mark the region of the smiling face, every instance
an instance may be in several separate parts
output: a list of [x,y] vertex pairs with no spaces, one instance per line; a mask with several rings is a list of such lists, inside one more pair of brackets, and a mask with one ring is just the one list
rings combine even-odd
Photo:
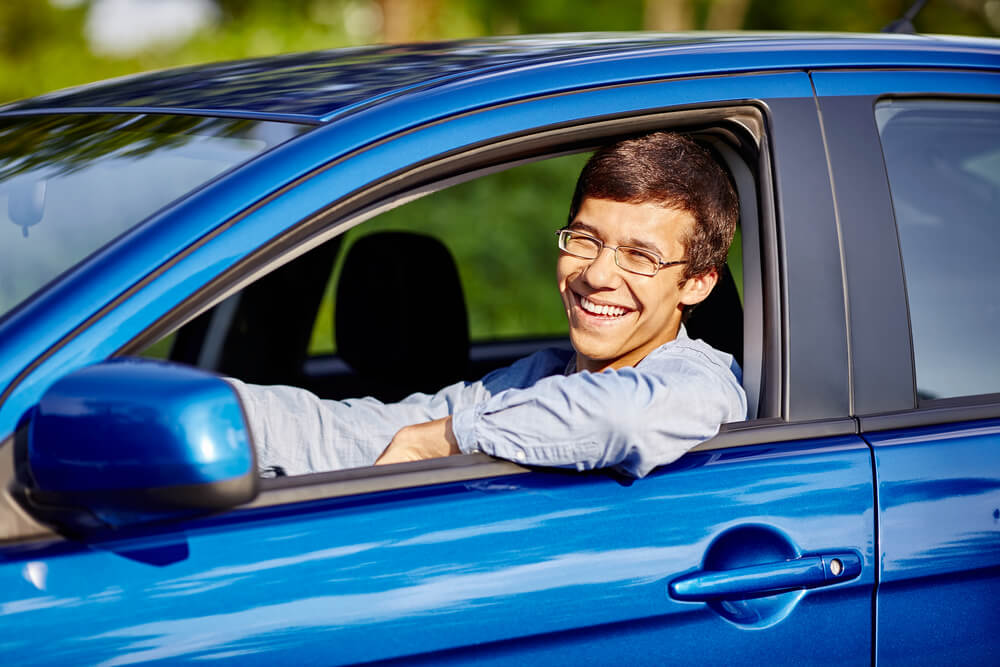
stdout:
[[[557,264],[558,285],[568,317],[571,341],[577,354],[577,369],[598,372],[605,369],[634,366],[655,348],[675,338],[681,322],[682,305],[692,305],[703,300],[715,285],[718,275],[716,271],[682,281],[685,265],[662,268],[653,276],[643,276],[628,272],[616,265],[613,251],[605,247],[596,259],[586,260],[562,252]],[[602,199],[585,198],[569,228],[586,232],[602,240],[607,247],[628,246],[646,249],[658,254],[664,262],[685,259],[684,241],[695,222],[689,212],[663,208],[654,204],[632,204]]]

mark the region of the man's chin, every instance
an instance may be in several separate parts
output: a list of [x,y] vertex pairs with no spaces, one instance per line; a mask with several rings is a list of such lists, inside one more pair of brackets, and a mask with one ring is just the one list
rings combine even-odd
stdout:
[[612,351],[607,348],[611,347],[597,344],[587,336],[574,336],[571,331],[570,340],[572,345],[577,355],[577,364],[579,368],[607,367],[617,358],[616,351]]

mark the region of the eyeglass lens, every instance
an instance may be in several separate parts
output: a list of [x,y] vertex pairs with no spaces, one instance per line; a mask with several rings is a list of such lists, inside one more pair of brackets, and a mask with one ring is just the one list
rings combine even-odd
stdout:
[[[620,247],[615,250],[615,261],[622,269],[645,275],[652,275],[656,273],[660,264],[659,260],[641,250],[627,247]],[[573,232],[569,230],[562,230],[559,237],[561,247],[569,253],[584,259],[596,259],[603,245],[597,240],[587,235]]]

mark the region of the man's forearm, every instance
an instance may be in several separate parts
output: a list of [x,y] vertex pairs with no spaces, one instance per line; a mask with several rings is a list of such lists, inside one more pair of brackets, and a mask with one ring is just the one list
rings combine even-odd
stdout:
[[448,456],[461,453],[452,428],[451,416],[405,427],[398,431],[388,446],[376,461],[374,465],[380,465]]

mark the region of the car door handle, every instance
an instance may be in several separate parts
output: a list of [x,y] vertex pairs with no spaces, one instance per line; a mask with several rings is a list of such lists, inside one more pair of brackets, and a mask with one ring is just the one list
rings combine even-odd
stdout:
[[813,588],[849,580],[858,576],[861,571],[861,557],[854,552],[839,552],[830,554],[812,555],[784,561],[765,563],[719,571],[700,571],[677,578],[669,584],[669,595],[675,599],[686,601],[707,601],[717,599],[739,599],[762,596],[796,589]]

